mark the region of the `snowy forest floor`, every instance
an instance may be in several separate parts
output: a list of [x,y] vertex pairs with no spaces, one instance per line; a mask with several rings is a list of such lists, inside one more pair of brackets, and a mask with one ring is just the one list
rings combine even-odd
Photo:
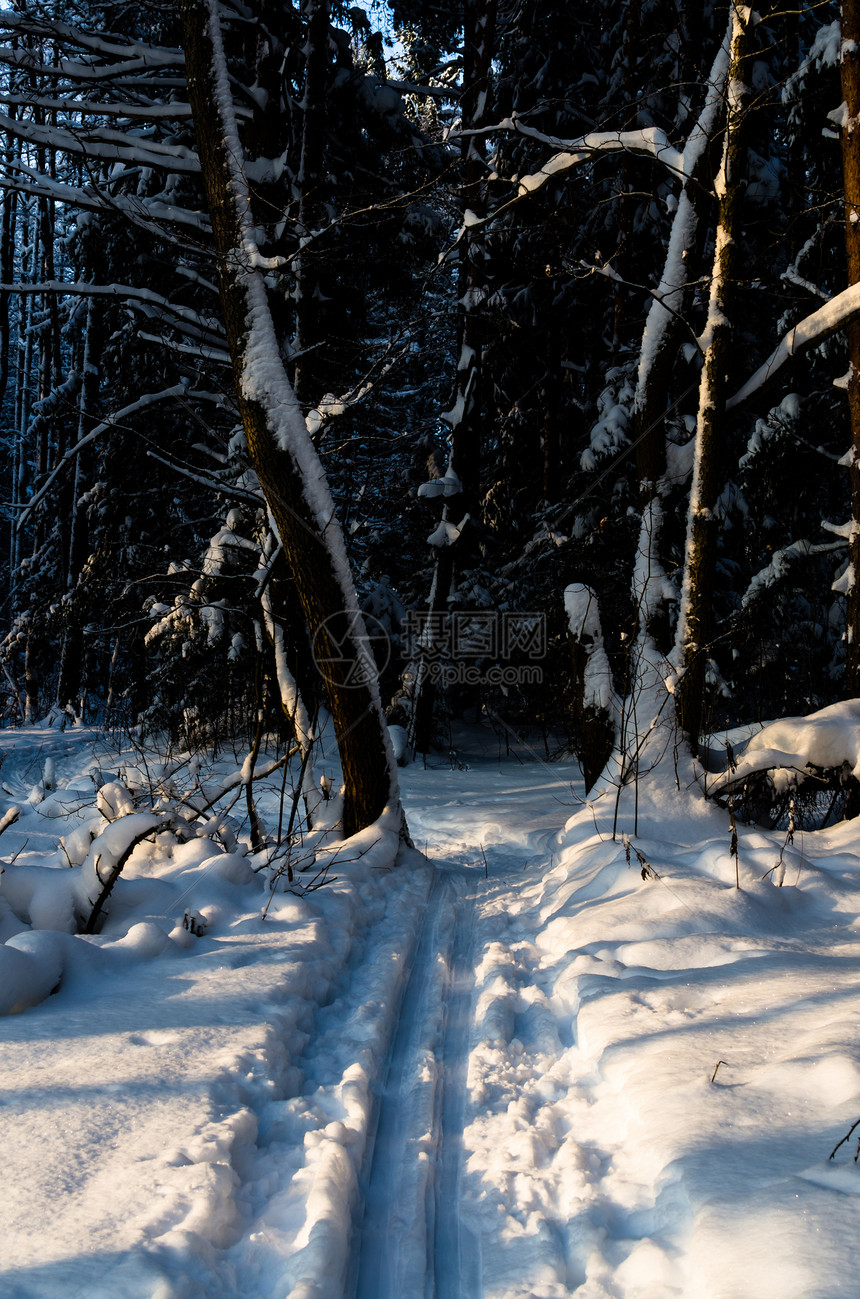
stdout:
[[[614,799],[585,806],[575,764],[501,759],[476,732],[463,769],[408,767],[402,774],[410,828],[420,850],[391,873],[345,864],[337,881],[305,897],[277,892],[264,920],[262,879],[199,840],[167,850],[141,844],[118,883],[108,924],[96,941],[65,936],[65,973],[58,993],[0,1023],[0,1108],[3,1136],[1,1292],[6,1299],[237,1299],[425,1299],[668,1299],[813,1299],[857,1293],[855,1246],[860,1175],[851,1142],[827,1157],[860,1113],[860,833],[856,822],[801,836],[785,848],[785,887],[771,874],[786,836],[740,826],[740,891],[725,816],[693,791],[676,791],[672,771],[642,782],[636,857],[611,838]],[[23,808],[19,822],[4,834],[0,900],[14,897],[13,872],[28,865],[60,865],[56,841],[74,819],[73,795],[93,761],[118,762],[90,732],[2,731],[4,796]],[[54,758],[60,791],[46,809],[25,801],[47,755]],[[187,908],[206,920],[206,934],[179,940],[173,926]],[[25,920],[2,902],[0,942],[25,929]],[[629,833],[633,807],[623,801],[618,826]]]

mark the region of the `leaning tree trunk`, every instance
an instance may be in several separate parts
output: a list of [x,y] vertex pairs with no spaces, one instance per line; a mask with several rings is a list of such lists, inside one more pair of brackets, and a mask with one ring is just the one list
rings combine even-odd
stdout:
[[736,274],[741,180],[744,163],[744,70],[749,56],[754,15],[732,0],[730,64],[726,87],[726,116],[721,164],[716,180],[718,207],[715,250],[705,333],[706,344],[700,387],[693,476],[691,488],[684,569],[675,652],[679,675],[676,690],[677,717],[693,748],[697,752],[703,717],[705,676],[711,637],[711,611],[717,543],[717,522],[715,510],[722,483],[722,456],[726,419],[727,376],[733,334],[730,302]]
[[[846,111],[841,136],[844,187],[845,237],[849,286],[860,282],[860,120],[860,0],[843,0],[842,9],[841,75],[842,91]],[[853,455],[850,460],[851,517],[852,521],[849,543],[849,562],[852,578],[847,593],[845,687],[848,697],[860,696],[860,519],[860,319],[853,319],[847,327],[849,368],[848,397]]]
[[314,641],[315,658],[326,679],[343,774],[343,833],[350,834],[375,821],[387,804],[399,812],[399,795],[392,751],[381,708],[375,666],[357,603],[342,537],[324,472],[311,442],[296,397],[281,360],[262,272],[273,267],[259,252],[222,39],[217,0],[180,0],[188,87],[218,261],[223,314],[236,382],[238,404],[251,458],[293,574],[298,596]]

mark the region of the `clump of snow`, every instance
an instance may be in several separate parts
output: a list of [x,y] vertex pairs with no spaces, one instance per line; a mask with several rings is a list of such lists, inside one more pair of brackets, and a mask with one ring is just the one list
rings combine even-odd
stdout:
[[601,458],[614,453],[629,442],[628,434],[634,395],[630,372],[624,367],[614,367],[608,371],[607,376],[610,382],[597,399],[598,419],[589,432],[589,447],[581,453],[580,462],[583,470],[588,471],[594,470]]
[[118,781],[111,781],[102,785],[98,790],[96,796],[96,806],[108,822],[113,822],[134,812],[134,801],[128,789]]
[[454,544],[459,538],[470,518],[470,514],[466,514],[459,524],[452,523],[445,518],[441,519],[437,526],[427,539],[427,543],[436,548]]
[[18,1014],[40,1003],[59,985],[63,969],[62,949],[57,935],[43,931],[21,933],[10,938],[0,949],[0,1015]]
[[598,711],[609,711],[614,701],[614,694],[610,664],[605,648],[597,598],[594,592],[587,585],[576,583],[566,586],[564,593],[564,605],[570,633],[574,640],[585,647],[587,654],[584,678],[584,705]]

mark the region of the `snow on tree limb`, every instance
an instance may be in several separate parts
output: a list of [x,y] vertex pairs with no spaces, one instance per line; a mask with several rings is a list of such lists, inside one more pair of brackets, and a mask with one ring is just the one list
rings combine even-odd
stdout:
[[88,445],[104,432],[119,425],[119,421],[150,405],[166,400],[194,398],[221,401],[220,395],[189,390],[184,384],[180,383],[159,392],[146,394],[113,414],[90,431],[65,453],[40,488],[28,502],[16,522],[16,530],[21,529],[32,511],[45,497],[54,483],[66,466],[71,461]]
[[96,212],[120,212],[136,224],[155,233],[165,234],[159,222],[169,222],[207,232],[210,227],[208,219],[203,213],[186,209],[145,196],[118,194],[110,197],[90,186],[80,187],[68,185],[18,163],[14,165],[17,176],[0,176],[0,190],[38,198],[48,198],[77,209]]
[[743,404],[755,393],[766,386],[787,361],[822,343],[860,314],[860,282],[845,289],[789,330],[768,358],[751,377],[726,403],[726,410],[735,409]]
[[242,489],[228,482],[223,482],[212,475],[193,469],[167,456],[148,449],[146,455],[171,469],[174,472],[185,478],[195,482],[230,499],[238,500],[254,509],[264,508],[265,504],[262,494],[256,494]]
[[[463,130],[453,130],[447,135],[448,140],[471,136],[484,136],[504,132],[522,135],[550,146],[559,152],[545,166],[555,163],[556,159],[583,153],[587,157],[600,152],[626,151],[652,157],[661,162],[675,175],[684,176],[684,155],[671,144],[666,134],[661,128],[651,127],[630,131],[593,132],[579,137],[567,139],[542,132],[525,124],[515,112],[500,122],[489,126]],[[551,174],[573,164],[558,163]],[[532,180],[532,177],[521,177],[520,183]]]
[[[120,62],[97,65],[63,59],[54,64],[40,62],[31,50],[19,47],[0,46],[0,63],[21,69],[33,75],[60,81],[66,80],[91,84],[108,81],[115,87],[147,89],[151,91],[153,86],[153,68],[143,57],[131,58]],[[157,78],[157,85],[163,89],[184,89],[184,82],[182,77]]]
[[651,127],[634,131],[598,132],[567,140],[547,134],[525,125],[517,115],[513,115],[492,126],[449,132],[448,141],[469,136],[484,136],[501,132],[519,134],[549,145],[558,151],[544,163],[537,172],[522,176],[512,182],[518,186],[516,195],[483,218],[467,212],[460,234],[467,228],[472,229],[488,224],[518,201],[541,188],[551,179],[570,170],[600,153],[625,152],[648,157],[662,164],[674,177],[687,180],[687,174],[684,154],[678,151],[661,128]]
[[[8,93],[0,94],[0,105],[7,107],[39,107],[52,112],[67,112],[75,115],[119,118],[131,121],[164,121],[173,122],[190,120],[192,115],[190,103],[173,100],[167,103],[138,104],[81,99],[74,90],[66,94],[45,95],[32,93],[24,94]],[[237,105],[239,116],[250,116],[250,110]]]
[[646,321],[640,354],[635,401],[636,408],[641,411],[646,407],[648,387],[661,348],[666,346],[673,317],[680,311],[688,279],[686,259],[687,250],[692,244],[698,218],[689,194],[690,178],[699,172],[705,161],[707,145],[716,128],[722,108],[726,79],[730,65],[731,25],[729,27],[711,69],[705,102],[684,147],[683,155],[685,176],[672,225],[660,284],[654,293]]
[[126,62],[131,57],[141,61],[148,69],[163,66],[184,66],[185,56],[181,48],[159,47],[129,39],[116,43],[96,34],[55,19],[3,9],[0,13],[0,30],[4,30],[57,40],[108,57],[116,57]]
[[224,332],[223,322],[214,318],[205,318],[194,309],[176,304],[152,290],[119,283],[99,284],[83,281],[50,280],[33,283],[20,282],[8,284],[0,283],[0,294],[40,295],[52,293],[61,295],[116,298],[126,302],[144,304],[161,309],[164,314],[176,317],[179,327],[193,324],[207,333],[214,333],[223,338]]
[[814,544],[806,539],[800,539],[774,552],[769,563],[754,575],[741,599],[741,607],[746,607],[765,590],[773,585],[790,571],[790,565],[793,560],[844,549],[847,544],[847,538],[841,541]]
[[132,134],[105,130],[98,132],[69,131],[0,113],[0,131],[39,147],[72,155],[109,162],[125,162],[132,165],[180,173],[199,174],[199,162],[193,151],[186,146],[150,141],[136,140]]

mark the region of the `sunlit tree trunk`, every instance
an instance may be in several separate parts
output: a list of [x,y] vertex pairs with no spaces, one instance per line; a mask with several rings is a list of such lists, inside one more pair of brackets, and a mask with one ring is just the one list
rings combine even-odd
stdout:
[[677,714],[682,728],[696,753],[702,724],[705,679],[711,636],[712,602],[718,526],[715,509],[722,486],[722,457],[725,434],[728,366],[732,339],[732,299],[739,249],[739,218],[744,162],[745,75],[750,53],[754,18],[750,9],[732,2],[730,63],[726,85],[726,113],[721,164],[715,184],[718,208],[714,258],[704,339],[704,359],[700,383],[693,477],[690,496],[684,569],[675,652],[679,673],[676,691]]

